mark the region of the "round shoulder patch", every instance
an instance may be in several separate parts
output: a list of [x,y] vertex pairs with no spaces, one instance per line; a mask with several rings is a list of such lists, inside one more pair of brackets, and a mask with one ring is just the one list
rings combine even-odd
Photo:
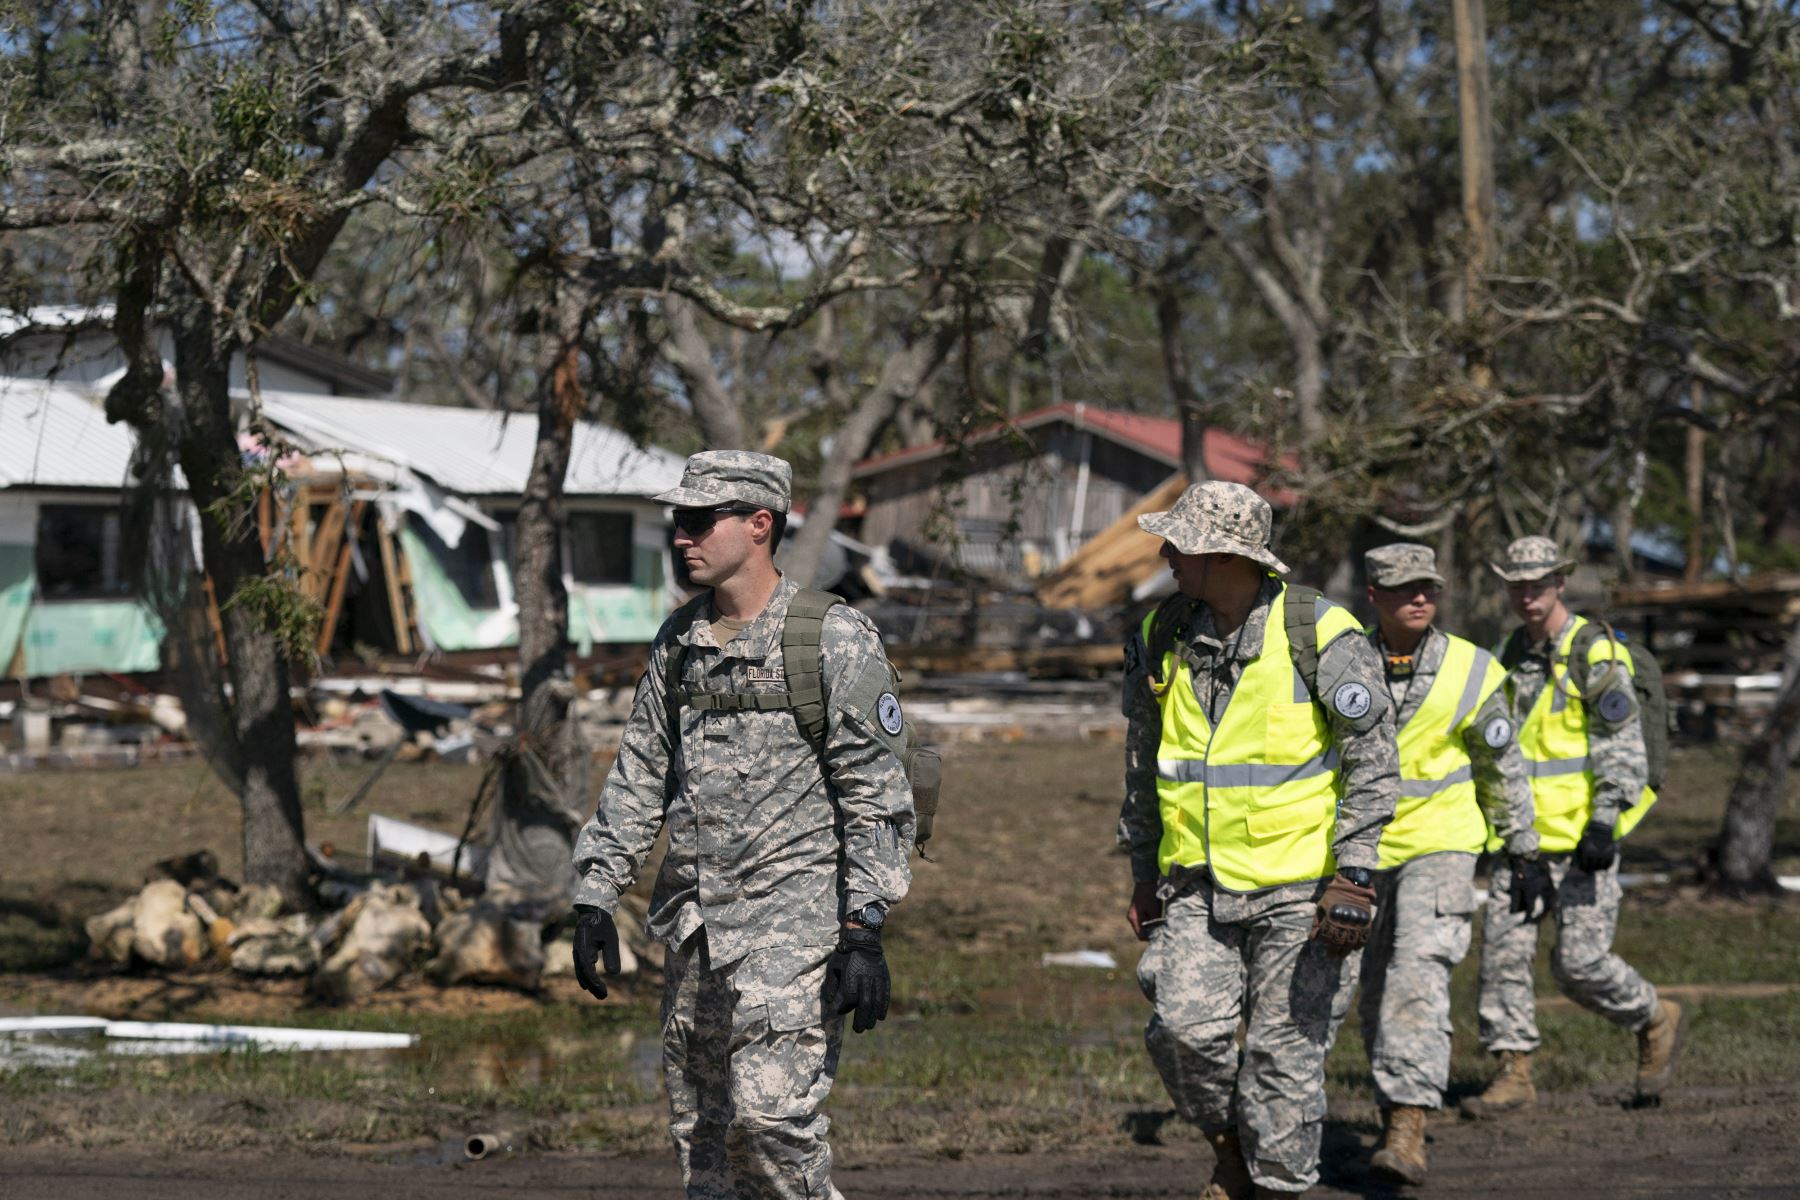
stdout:
[[1349,720],[1355,720],[1365,715],[1371,707],[1371,693],[1365,685],[1355,682],[1347,682],[1342,684],[1333,692],[1332,705],[1340,715]]
[[900,702],[893,692],[883,692],[876,703],[876,716],[883,730],[890,736],[899,736],[903,727],[903,714]]
[[1604,720],[1615,723],[1623,720],[1631,714],[1631,699],[1624,691],[1614,689],[1605,693],[1598,702],[1597,711]]
[[1495,717],[1486,723],[1483,729],[1483,738],[1486,746],[1497,750],[1506,746],[1512,740],[1513,732],[1511,721],[1504,717]]

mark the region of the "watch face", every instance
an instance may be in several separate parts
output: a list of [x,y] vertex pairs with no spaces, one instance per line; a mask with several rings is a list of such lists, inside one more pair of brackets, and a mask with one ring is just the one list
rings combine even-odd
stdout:
[[884,923],[885,915],[881,909],[873,905],[869,905],[862,909],[857,918],[863,925],[873,929],[880,929]]

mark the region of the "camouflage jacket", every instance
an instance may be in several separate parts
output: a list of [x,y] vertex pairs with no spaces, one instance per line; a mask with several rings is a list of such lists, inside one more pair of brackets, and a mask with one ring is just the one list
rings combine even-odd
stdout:
[[[1606,690],[1622,691],[1629,708],[1618,722],[1609,722],[1600,716],[1598,695],[1584,705],[1588,723],[1588,754],[1595,781],[1592,820],[1608,827],[1615,825],[1622,811],[1637,803],[1648,780],[1648,756],[1638,715],[1639,707],[1629,678],[1613,678]],[[1512,661],[1502,662],[1510,671],[1507,684],[1515,726],[1522,723],[1549,681],[1551,653],[1575,618],[1572,612],[1561,626],[1540,643],[1528,644]]]
[[[1505,686],[1501,686],[1485,701],[1466,728],[1462,741],[1471,761],[1478,802],[1490,826],[1503,841],[1509,854],[1527,858],[1539,850],[1534,809],[1524,761],[1518,746],[1516,724],[1512,722]],[[1396,729],[1403,728],[1431,691],[1449,644],[1449,636],[1433,626],[1414,651],[1412,675],[1389,680],[1389,690],[1396,702]],[[1497,750],[1489,746],[1483,733],[1495,718],[1505,718],[1513,733],[1505,745]],[[1386,657],[1378,629],[1369,636],[1379,655]]]
[[[1342,788],[1333,839],[1339,865],[1376,868],[1380,833],[1393,814],[1400,782],[1393,710],[1379,659],[1367,639],[1350,631],[1321,648],[1317,681],[1319,695],[1330,696],[1345,682],[1363,683],[1372,699],[1367,711],[1352,721],[1325,705],[1328,726],[1339,751]],[[1156,787],[1158,747],[1161,740],[1161,709],[1150,689],[1148,654],[1137,631],[1127,646],[1122,706],[1127,720],[1125,795],[1118,836],[1130,853],[1134,881],[1156,881],[1162,825]],[[1193,671],[1194,693],[1214,723],[1218,722],[1246,665],[1260,655],[1272,602],[1282,586],[1270,577],[1239,630],[1223,639],[1216,634],[1213,617],[1207,606],[1193,601],[1187,639],[1199,656],[1200,668]]]
[[680,607],[660,629],[595,814],[582,829],[575,848],[576,903],[612,910],[664,828],[670,841],[651,899],[650,933],[674,947],[704,926],[715,966],[769,946],[834,944],[843,914],[871,903],[891,906],[908,891],[914,815],[897,732],[886,732],[877,716],[877,702],[892,686],[879,635],[867,617],[848,606],[835,606],[823,620],[821,658],[827,696],[826,743],[821,757],[806,740],[793,711],[701,710],[683,706],[677,730],[670,719],[664,670],[673,647],[686,646],[682,687],[689,692],[781,692],[787,690],[780,641],[786,610],[799,587],[786,577],[752,624],[721,649],[709,624],[710,593]]

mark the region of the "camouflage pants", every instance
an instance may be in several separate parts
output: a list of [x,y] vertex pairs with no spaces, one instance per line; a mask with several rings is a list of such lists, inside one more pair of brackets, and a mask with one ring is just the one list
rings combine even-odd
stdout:
[[[1146,1047],[1181,1117],[1209,1133],[1236,1129],[1256,1184],[1278,1191],[1303,1191],[1317,1181],[1325,1101],[1324,1059],[1347,1010],[1356,979],[1358,955],[1336,960],[1308,937],[1320,883],[1286,887],[1249,897],[1218,897],[1230,919],[1221,919],[1210,883],[1200,880],[1166,901],[1166,922],[1156,929],[1138,967],[1139,983],[1154,1008],[1146,1029]],[[1240,1020],[1246,1025],[1242,1052],[1235,1041]]]
[[1473,853],[1438,853],[1422,856],[1375,875],[1377,913],[1369,944],[1363,952],[1359,1011],[1378,1101],[1384,1109],[1399,1106],[1439,1108],[1449,1075],[1452,1029],[1449,988],[1452,971],[1469,950],[1474,900],[1472,881],[1476,857]]
[[671,1110],[671,1131],[690,1200],[842,1200],[830,1181],[831,1155],[825,1138],[830,1120],[818,1111],[833,1085],[842,1035],[842,1018],[823,1019],[822,998],[829,947],[784,947],[754,951],[738,961],[716,968],[710,963],[704,929],[667,955],[662,1016],[664,1069]]
[[[1658,1004],[1654,987],[1611,949],[1621,902],[1617,864],[1598,875],[1586,873],[1566,858],[1548,859],[1557,894],[1553,911],[1557,934],[1550,964],[1560,991],[1578,1004],[1632,1031],[1641,1029],[1653,1016]],[[1539,928],[1509,910],[1511,872],[1504,858],[1494,867],[1485,914],[1478,1011],[1481,1043],[1488,1051],[1534,1051],[1541,1042],[1535,1019],[1533,967],[1538,945]]]

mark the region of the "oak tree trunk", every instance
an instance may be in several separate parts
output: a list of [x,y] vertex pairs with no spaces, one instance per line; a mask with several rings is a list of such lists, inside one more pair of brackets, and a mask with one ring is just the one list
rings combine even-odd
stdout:
[[1717,890],[1738,896],[1779,891],[1771,866],[1776,825],[1786,800],[1789,768],[1800,751],[1800,621],[1788,638],[1783,658],[1782,686],[1777,703],[1763,730],[1744,750],[1738,776],[1730,795],[1719,840]]
[[175,358],[183,425],[178,443],[179,459],[200,518],[203,564],[219,598],[231,694],[225,725],[236,745],[245,881],[275,886],[289,905],[301,910],[313,907],[304,842],[304,821],[295,766],[296,742],[287,656],[265,613],[243,600],[243,589],[266,574],[267,566],[255,512],[260,485],[246,478],[241,459],[229,388],[233,341],[218,336],[199,302],[191,300],[175,308]]

